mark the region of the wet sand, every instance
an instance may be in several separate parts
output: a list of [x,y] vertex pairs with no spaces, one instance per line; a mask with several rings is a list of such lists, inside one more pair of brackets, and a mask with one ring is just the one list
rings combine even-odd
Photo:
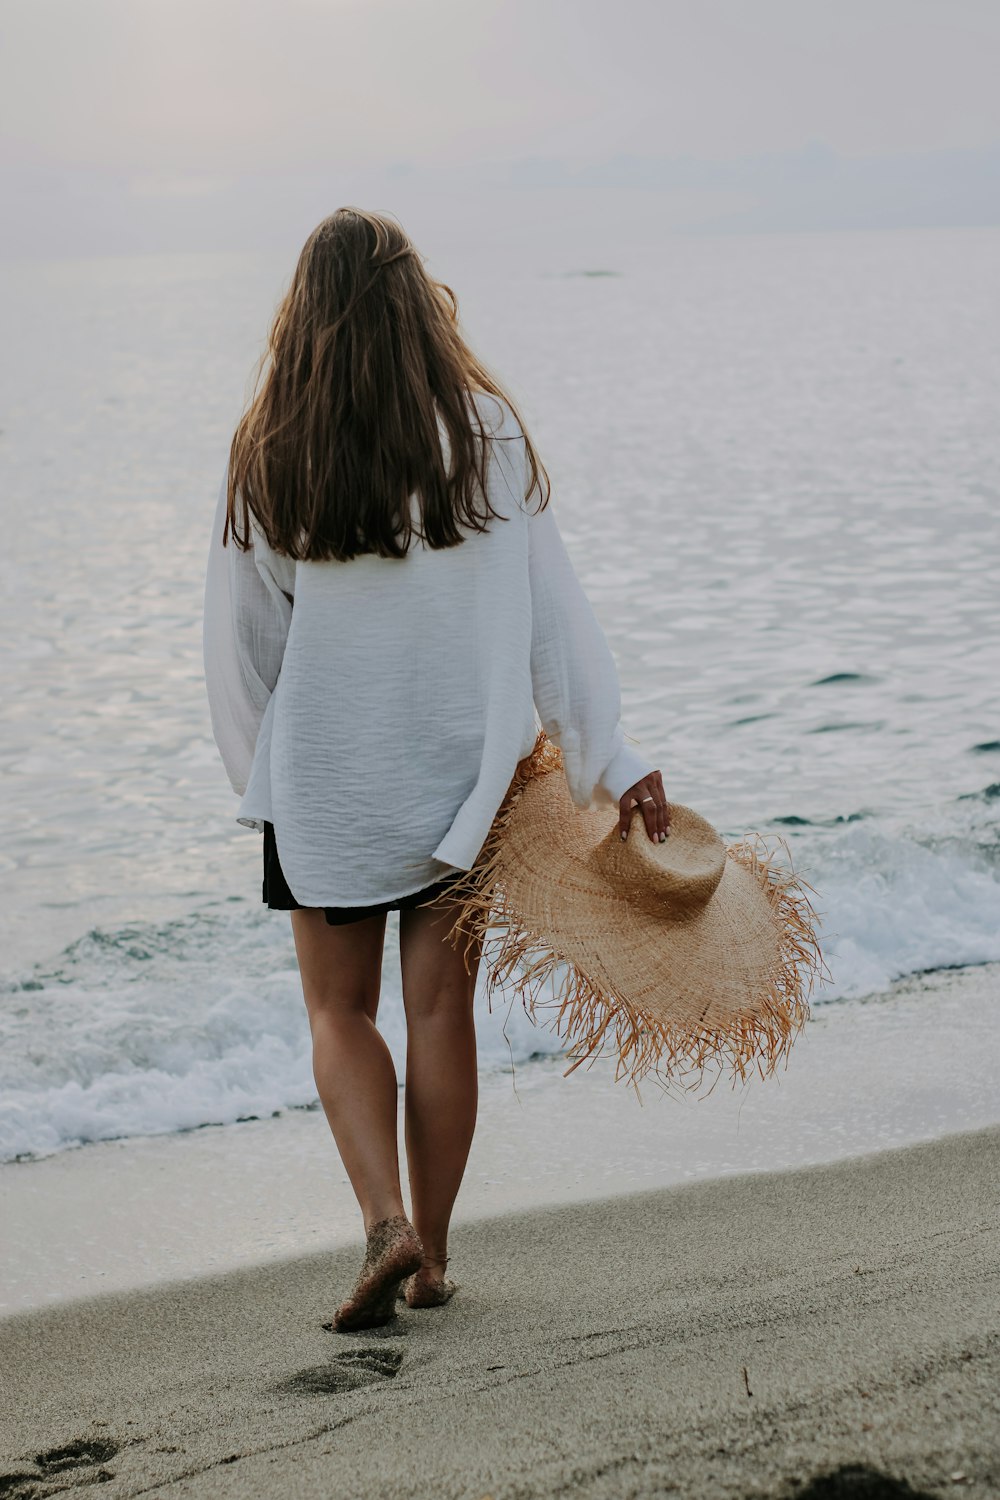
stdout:
[[[784,1496],[996,1494],[1000,1489],[1000,1130],[996,1127],[829,1165],[748,1175],[461,1223],[451,1246],[458,1294],[444,1309],[401,1312],[387,1328],[345,1336],[321,1328],[360,1266],[360,1244],[291,1260],[33,1311],[0,1322],[4,1425],[0,1494],[34,1497],[100,1482],[102,1496],[377,1497],[690,1496]],[[870,1490],[848,1482],[850,1468],[890,1476]]]

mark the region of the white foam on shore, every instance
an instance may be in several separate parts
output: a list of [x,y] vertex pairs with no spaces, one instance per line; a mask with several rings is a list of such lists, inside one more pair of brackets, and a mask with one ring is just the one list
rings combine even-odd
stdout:
[[[93,932],[65,952],[56,966],[38,970],[0,998],[0,1160],[42,1155],[82,1143],[227,1123],[311,1104],[315,1099],[309,1031],[287,918],[232,905],[158,927],[146,924],[109,933]],[[558,1049],[557,1040],[545,1029],[533,1027],[520,1007],[490,1015],[480,994],[478,1022],[481,1065],[486,1071]],[[405,1061],[405,1031],[396,947],[388,938],[379,1019],[401,1077]]]
[[[52,963],[9,978],[0,989],[0,1161],[46,1155],[80,1143],[159,1134],[268,1115],[315,1102],[308,1029],[287,917],[241,902],[219,902],[171,922],[91,931]],[[863,820],[818,841],[814,834],[795,842],[795,867],[819,891],[820,937],[833,981],[812,993],[815,1006],[885,991],[898,978],[923,971],[1000,960],[1000,890],[993,829],[975,808],[979,824],[923,842]],[[518,1005],[488,1015],[481,987],[478,1015],[480,1064],[486,1074],[563,1050],[550,1028],[533,1026]],[[379,1022],[402,1077],[405,1043],[395,917],[390,917]]]
[[825,847],[815,883],[822,894],[816,903],[822,912],[820,932],[825,958],[834,978],[818,998],[828,1001],[877,993],[907,975],[943,968],[982,964],[1000,960],[1000,882],[993,831],[981,841],[967,836],[932,837],[927,843],[905,835],[890,836],[872,821],[853,825]]

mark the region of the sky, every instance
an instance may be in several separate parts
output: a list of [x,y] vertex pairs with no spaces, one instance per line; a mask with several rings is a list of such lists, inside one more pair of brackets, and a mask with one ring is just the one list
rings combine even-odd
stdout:
[[0,255],[50,255],[167,249],[277,248],[294,242],[339,201],[410,210],[459,226],[479,204],[485,233],[533,211],[552,224],[597,222],[606,195],[632,195],[645,218],[682,232],[1000,223],[1000,4],[995,0],[549,0],[45,0],[0,0],[0,186],[5,200]]

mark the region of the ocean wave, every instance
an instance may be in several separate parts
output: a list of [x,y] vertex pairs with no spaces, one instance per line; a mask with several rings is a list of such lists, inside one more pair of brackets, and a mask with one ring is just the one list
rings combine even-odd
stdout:
[[[288,921],[244,902],[219,902],[171,922],[90,931],[55,959],[0,983],[0,1160],[40,1156],[85,1143],[129,1136],[167,1133],[316,1105],[307,1021]],[[982,802],[954,810],[947,831],[891,831],[868,819],[833,830],[797,829],[788,837],[795,869],[814,888],[821,943],[832,980],[813,992],[815,1006],[880,993],[908,973],[1000,960],[1000,844],[994,813]],[[520,1007],[496,1003],[488,1014],[481,985],[477,1012],[480,1064],[487,1071],[562,1052],[564,1046],[549,1026],[534,1026]],[[401,1078],[405,1060],[405,1035],[394,918],[390,918],[379,1020]]]
[[958,834],[890,834],[870,822],[852,824],[821,846],[822,858],[799,872],[820,892],[813,900],[821,914],[819,931],[825,959],[833,978],[815,997],[820,1004],[879,993],[908,975],[941,968],[975,965],[1000,960],[1000,843],[993,832]]
[[[242,903],[222,905],[166,924],[133,924],[114,931],[92,930],[52,962],[0,983],[0,1161],[49,1154],[69,1146],[135,1135],[151,1135],[262,1116],[315,1103],[309,1031],[288,920]],[[487,1069],[559,1051],[559,1041],[547,1028],[533,1026],[523,1010],[495,1004],[491,1015],[480,995],[477,1022],[481,1066]],[[379,1022],[401,1077],[405,1061],[405,1030],[397,954],[387,941]]]

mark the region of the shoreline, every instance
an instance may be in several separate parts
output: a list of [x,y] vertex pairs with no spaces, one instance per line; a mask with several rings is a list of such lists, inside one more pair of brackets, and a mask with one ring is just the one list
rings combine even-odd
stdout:
[[[1000,1073],[1000,964],[980,968],[939,971],[900,982],[888,996],[818,1007],[776,1077],[734,1091],[723,1079],[708,1098],[669,1098],[644,1085],[641,1106],[628,1086],[614,1082],[611,1063],[564,1077],[561,1059],[518,1065],[515,1076],[481,1076],[479,1121],[454,1223],[704,1180],[828,1163],[1000,1123],[996,1078]],[[0,1222],[4,1223],[0,1276],[0,1316],[91,1295],[214,1273],[358,1242],[361,1218],[321,1110],[317,1108],[244,1123],[100,1143],[0,1167]]]
[[343,1336],[320,1327],[356,1271],[359,1246],[28,1312],[3,1321],[5,1403],[12,1416],[2,1445],[9,1494],[45,1494],[51,1466],[70,1464],[73,1484],[104,1481],[108,1496],[175,1493],[246,1500],[283,1494],[365,1497],[454,1496],[522,1500],[568,1492],[595,1500],[669,1492],[697,1500],[809,1494],[808,1482],[850,1466],[912,1486],[878,1493],[941,1496],[966,1483],[982,1495],[1000,1482],[1000,1126],[828,1165],[733,1177],[461,1223],[454,1232],[453,1269],[461,1291],[444,1309],[402,1313],[387,1328]]

